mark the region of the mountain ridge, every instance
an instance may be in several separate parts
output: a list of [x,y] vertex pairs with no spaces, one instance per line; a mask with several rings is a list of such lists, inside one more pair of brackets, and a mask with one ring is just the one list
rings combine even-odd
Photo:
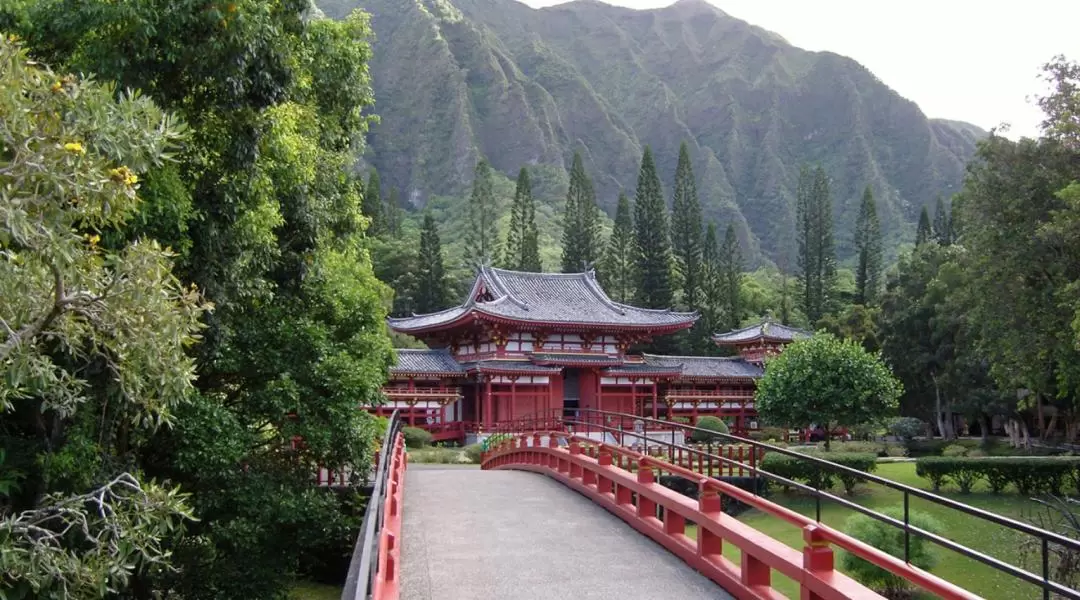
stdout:
[[703,0],[681,0],[667,7],[638,10],[582,0],[536,9],[508,0],[325,0],[318,3],[329,16],[339,18],[354,6],[370,11],[375,35],[372,69],[380,124],[372,129],[369,162],[378,168],[385,184],[399,187],[412,205],[421,207],[433,196],[466,196],[476,160],[485,156],[498,171],[512,176],[521,166],[548,165],[561,175],[538,193],[542,202],[557,203],[573,151],[580,151],[597,190],[598,203],[610,215],[620,190],[632,195],[642,148],[651,145],[666,188],[670,192],[679,143],[686,141],[690,147],[706,220],[734,224],[751,262],[766,260],[794,266],[794,188],[801,165],[822,163],[832,179],[838,245],[842,257],[851,255],[850,232],[864,186],[873,186],[889,248],[910,237],[920,208],[959,189],[965,167],[983,130],[955,120],[931,119],[854,60],[831,52],[811,52],[794,47],[778,35],[731,16]]

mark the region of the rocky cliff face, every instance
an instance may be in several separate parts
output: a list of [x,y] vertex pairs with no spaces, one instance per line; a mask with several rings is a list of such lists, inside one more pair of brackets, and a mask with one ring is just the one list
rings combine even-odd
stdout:
[[920,207],[959,189],[966,163],[983,131],[964,123],[928,119],[914,103],[904,99],[851,58],[796,49],[779,36],[732,17],[702,0],[683,0],[663,9],[639,11],[583,0],[538,10],[510,0],[326,0],[317,2],[330,17],[340,17],[356,6],[371,13],[375,33],[373,75],[380,123],[372,130],[370,160],[380,171],[384,186],[395,185],[417,207],[434,195],[461,195],[467,190],[477,158],[484,156],[500,171],[512,175],[523,165],[546,165],[554,174],[540,192],[550,202],[557,202],[573,152],[580,151],[597,188],[599,203],[612,214],[619,190],[633,194],[642,148],[651,145],[666,184],[672,184],[679,143],[689,142],[706,218],[723,226],[732,221],[751,257],[790,261],[793,249],[794,191],[799,169],[804,164],[823,164],[832,179],[840,256],[848,255],[852,228],[863,187],[873,186],[889,247],[910,235]]

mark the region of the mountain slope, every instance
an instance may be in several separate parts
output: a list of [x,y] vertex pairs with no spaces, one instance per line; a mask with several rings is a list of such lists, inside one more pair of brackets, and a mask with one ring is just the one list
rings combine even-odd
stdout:
[[[670,190],[680,142],[689,142],[706,218],[725,226],[732,221],[752,259],[768,258],[793,266],[794,191],[799,169],[804,164],[822,163],[832,178],[840,256],[850,255],[850,233],[863,187],[873,185],[890,247],[909,236],[920,207],[957,190],[981,130],[968,124],[926,118],[914,103],[902,98],[855,61],[832,53],[812,53],[793,47],[777,35],[731,17],[703,0],[682,0],[667,8],[639,11],[583,0],[538,10],[510,0],[327,0],[319,3],[329,16],[340,17],[356,5],[370,12],[376,36],[372,66],[380,124],[372,130],[370,161],[378,168],[385,184],[398,186],[413,205],[422,206],[430,196],[462,195],[467,189],[476,160],[483,155],[501,172],[513,175],[521,165],[549,164],[564,172],[574,151],[581,151],[603,208],[612,214],[618,191],[633,191],[643,146],[652,145],[662,177]],[[559,202],[557,186],[538,194],[549,203]]]

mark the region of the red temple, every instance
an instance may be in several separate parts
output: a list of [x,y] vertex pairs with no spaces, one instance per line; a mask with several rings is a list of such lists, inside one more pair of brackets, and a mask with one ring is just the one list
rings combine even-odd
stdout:
[[741,356],[728,358],[628,354],[630,346],[692,327],[698,318],[696,313],[643,309],[615,302],[599,287],[593,272],[565,274],[518,272],[484,267],[480,271],[467,298],[460,306],[429,314],[389,319],[390,328],[423,340],[431,349],[397,351],[397,363],[384,390],[389,400],[375,412],[399,408],[410,424],[431,431],[436,439],[464,441],[483,436],[496,422],[556,411],[568,413],[584,408],[668,418],[716,415],[728,420],[734,431],[744,432],[758,428],[752,397],[766,356],[808,333],[770,322],[713,337],[718,345],[734,346]]

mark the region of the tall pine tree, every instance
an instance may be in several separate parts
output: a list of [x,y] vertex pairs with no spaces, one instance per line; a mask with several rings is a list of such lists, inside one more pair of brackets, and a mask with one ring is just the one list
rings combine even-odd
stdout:
[[537,272],[541,270],[539,254],[538,231],[535,220],[535,205],[531,190],[531,185],[527,170],[522,166],[517,179],[514,199],[511,208],[511,214],[502,263],[507,268],[515,270]]
[[933,232],[928,212],[925,205],[924,205],[921,210],[916,233],[916,246],[920,246],[930,241],[933,237]]
[[403,217],[398,191],[396,187],[392,187],[386,201],[383,213],[384,229],[386,233],[392,236],[400,235]]
[[416,288],[413,295],[417,313],[423,314],[437,311],[447,307],[450,302],[450,297],[444,264],[440,238],[435,220],[431,213],[425,213],[421,229],[416,278]]
[[633,302],[637,283],[637,253],[633,219],[629,201],[625,194],[620,193],[617,206],[613,230],[609,238],[600,274],[605,289],[614,300],[623,303]]
[[709,334],[724,330],[724,311],[723,278],[720,272],[720,252],[715,223],[711,222],[707,225],[702,247],[702,272],[700,294],[700,308],[701,318],[696,326],[701,328],[705,333],[704,340],[699,339],[695,340],[698,346],[697,350],[708,350]]
[[854,241],[857,254],[856,275],[856,304],[868,306],[876,304],[881,285],[882,261],[882,245],[880,223],[876,213],[876,205],[871,189],[868,185],[864,192],[857,220]]
[[640,168],[635,198],[634,215],[638,254],[637,270],[638,274],[637,301],[640,306],[647,308],[670,308],[673,304],[673,291],[671,267],[672,258],[667,217],[661,184],[650,147],[645,147]]
[[564,218],[562,266],[562,272],[579,272],[593,267],[600,256],[600,232],[599,213],[592,184],[585,171],[580,154],[575,152],[572,165]]
[[939,197],[936,202],[935,213],[933,224],[933,235],[935,240],[942,246],[949,246],[952,242],[952,232],[949,211],[944,200]]
[[723,327],[728,330],[738,328],[742,318],[742,308],[740,300],[743,265],[742,254],[738,238],[733,225],[729,223],[725,233],[725,237],[718,255],[718,277],[722,300]]
[[836,268],[831,202],[828,180],[823,168],[819,167],[811,174],[807,168],[801,169],[797,190],[797,233],[802,309],[812,324],[816,322],[829,311],[835,298]]
[[362,213],[370,219],[371,223],[368,231],[373,235],[378,235],[384,232],[382,210],[383,200],[381,194],[380,178],[376,169],[372,168],[369,174],[367,185],[365,186],[362,204],[361,207]]
[[672,244],[683,291],[683,302],[691,309],[698,309],[702,274],[702,212],[698,197],[687,145],[684,141],[680,147],[672,204]]
[[481,159],[476,166],[471,197],[469,204],[469,229],[466,235],[466,259],[470,266],[474,267],[481,264],[490,265],[497,255],[498,236],[496,227],[497,217],[491,169],[486,160]]

